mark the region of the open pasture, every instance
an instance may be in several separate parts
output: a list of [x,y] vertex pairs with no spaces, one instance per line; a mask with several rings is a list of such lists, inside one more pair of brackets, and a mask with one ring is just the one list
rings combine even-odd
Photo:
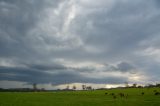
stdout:
[[119,89],[103,90],[83,91],[64,91],[44,92],[1,92],[0,95],[0,106],[160,106],[160,94],[158,94],[156,95],[157,92],[160,92],[160,88],[130,88],[126,89]]

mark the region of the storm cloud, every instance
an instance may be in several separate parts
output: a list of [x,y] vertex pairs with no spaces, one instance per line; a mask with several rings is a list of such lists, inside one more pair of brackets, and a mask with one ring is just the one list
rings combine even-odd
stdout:
[[0,0],[0,81],[20,81],[28,83],[52,83],[56,84],[77,83],[98,83],[121,84],[125,82],[135,83],[148,83],[152,82],[156,83],[160,81],[159,74],[160,76],[160,69],[159,65],[160,61],[160,26],[159,28],[160,20],[160,6],[158,0],[147,1],[145,0],[136,0],[132,1],[128,0],[101,0],[97,1],[89,0],[17,0]]

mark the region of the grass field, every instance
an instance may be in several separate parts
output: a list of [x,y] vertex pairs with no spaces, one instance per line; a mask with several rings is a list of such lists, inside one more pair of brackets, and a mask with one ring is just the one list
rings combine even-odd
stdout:
[[[131,88],[127,89],[119,89],[105,90],[85,91],[73,91],[45,92],[11,92],[1,92],[0,95],[0,106],[160,106],[160,95],[154,95],[154,92],[152,91],[156,90],[160,92],[160,88]],[[128,97],[121,97],[117,94],[121,93],[128,94]],[[114,97],[110,94],[113,93],[116,95],[116,98],[112,98]],[[140,94],[144,91],[144,95]],[[109,94],[104,94],[107,93]]]

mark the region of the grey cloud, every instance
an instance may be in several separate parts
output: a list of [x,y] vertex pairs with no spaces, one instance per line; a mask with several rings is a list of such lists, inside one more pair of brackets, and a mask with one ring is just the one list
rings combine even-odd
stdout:
[[136,73],[137,67],[136,67],[131,64],[127,62],[121,62],[115,65],[107,64],[105,64],[103,66],[103,68],[97,68],[93,66],[84,67],[80,67],[76,68],[70,67],[68,68],[75,70],[79,72],[86,73],[91,73],[98,72],[96,73],[101,72],[117,72],[128,73],[126,72],[132,73]]
[[125,73],[131,73],[132,74],[137,72],[136,69],[137,71],[137,67],[136,67],[131,64],[127,62],[121,62],[119,63],[114,65],[108,64],[104,64],[105,68],[102,70],[105,72],[120,72],[124,74]]
[[[156,23],[159,23],[158,17],[159,17],[158,13],[160,12],[156,11],[152,2],[143,2],[143,0],[141,1],[136,1],[132,2],[128,1],[124,3],[125,2],[119,2],[114,5],[111,10],[107,11],[97,12],[93,12],[86,16],[81,17],[77,20],[76,24],[80,22],[79,21],[80,19],[82,23],[79,25],[82,27],[77,27],[81,35],[86,35],[86,33],[89,37],[86,44],[89,44],[94,45],[95,48],[99,48],[103,50],[108,54],[106,55],[102,54],[103,56],[102,55],[103,58],[107,56],[107,60],[110,56],[113,60],[114,56],[116,58],[120,58],[120,56],[124,58],[128,55],[132,54],[132,51],[139,50],[138,43],[145,39],[149,39],[151,34],[159,31],[158,27],[159,28]],[[93,23],[92,24],[92,29],[88,28],[87,23],[89,22]],[[153,17],[157,19],[148,18]],[[155,31],[153,33],[152,29],[153,30]],[[90,29],[89,30],[89,31],[86,30]],[[92,35],[92,37],[89,36]],[[154,20],[155,22],[152,21]]]
[[[57,82],[57,84],[64,83],[65,80],[69,80],[73,79],[73,78],[75,75],[71,73],[67,73],[63,71],[64,72],[60,72],[56,70],[56,69],[54,70],[58,72],[56,74],[45,72],[47,71],[42,71],[32,68],[24,68],[20,67],[22,68],[14,67],[16,68],[6,67],[0,67],[0,70],[1,80],[10,80],[19,81],[23,81],[31,83],[42,83]],[[69,79],[64,79],[67,78]]]
[[97,71],[95,67],[89,66],[87,67],[76,67],[78,68],[73,67],[69,67],[69,68],[77,71],[78,72],[87,73],[91,73]]
[[134,67],[130,64],[126,62],[122,62],[117,65],[117,66],[119,70],[124,71],[129,71],[133,69],[135,69],[135,67]]
[[105,77],[99,78],[90,78],[80,75],[80,74],[73,71],[67,71],[69,70],[61,71],[57,71],[57,73],[50,73],[43,71],[41,71],[29,68],[22,68],[14,67],[16,68],[6,67],[2,67],[1,65],[0,70],[0,80],[18,81],[26,82],[31,83],[52,83],[56,85],[70,83],[78,82],[81,83],[107,83],[123,83],[123,82],[128,80],[128,79],[124,77],[125,78],[119,77],[109,77],[103,78]]
[[[58,84],[62,83],[77,82],[92,82],[96,83],[107,82],[113,83],[127,81],[127,78],[115,77],[114,76],[103,78],[99,76],[101,78],[89,78],[89,76],[80,74],[90,73],[91,77],[94,72],[98,73],[103,72],[121,72],[122,74],[128,72],[133,72],[133,70],[140,70],[140,73],[145,73],[146,77],[153,76],[151,80],[159,80],[157,75],[160,73],[156,70],[159,70],[158,63],[154,56],[144,56],[139,53],[151,47],[155,49],[159,50],[159,32],[160,28],[159,25],[160,21],[159,4],[158,0],[149,1],[141,0],[136,0],[132,1],[126,0],[120,0],[118,1],[114,0],[111,2],[105,0],[95,1],[87,0],[89,1],[55,0],[0,0],[0,53],[0,80],[17,80],[21,81],[42,83],[53,82]],[[67,67],[70,62],[74,65],[85,62],[93,62],[99,65],[106,63],[110,63],[103,70],[90,66],[75,68],[71,66]],[[63,64],[56,62],[57,58],[65,61]],[[10,65],[14,65],[16,66],[11,68]]]
[[48,65],[38,64],[39,65],[34,64],[36,65],[32,64],[28,66],[30,67],[28,68],[34,69],[46,71],[47,70],[67,70],[67,67],[64,66],[59,64]]
[[30,41],[33,40],[34,36],[32,37],[28,36],[28,32],[32,29],[34,28],[37,23],[38,22],[44,18],[43,15],[43,10],[52,6],[52,8],[56,8],[61,0],[57,1],[57,0],[50,2],[50,0],[44,1],[45,0],[40,0],[38,1],[34,0],[30,1],[26,0],[23,1],[19,0],[12,1],[8,0],[1,0],[0,3],[1,7],[0,26],[0,32],[1,38],[0,43],[0,47],[4,49],[2,50],[1,54],[0,52],[1,56],[11,57],[15,56],[16,58],[19,57],[23,57],[24,55],[29,57],[30,56],[33,54],[38,53],[31,47],[35,45]]

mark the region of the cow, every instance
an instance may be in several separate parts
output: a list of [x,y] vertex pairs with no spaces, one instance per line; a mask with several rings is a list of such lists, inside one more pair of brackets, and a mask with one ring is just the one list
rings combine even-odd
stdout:
[[141,95],[144,95],[144,92],[142,92]]
[[155,95],[160,95],[160,92],[155,92]]

